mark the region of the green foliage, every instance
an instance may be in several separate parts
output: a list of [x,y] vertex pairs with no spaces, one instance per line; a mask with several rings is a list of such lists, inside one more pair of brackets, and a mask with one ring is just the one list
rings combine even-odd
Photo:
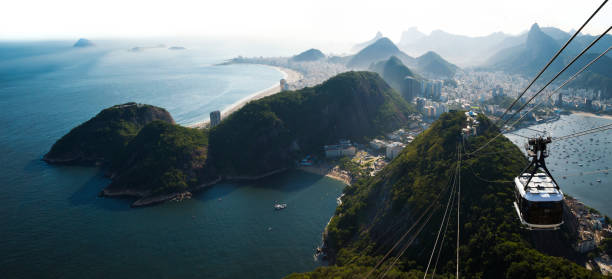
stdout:
[[[401,154],[374,177],[361,181],[346,189],[342,205],[338,207],[328,227],[327,243],[335,262],[334,266],[320,268],[310,273],[292,276],[296,278],[359,278],[364,276],[414,222],[425,208],[432,204],[437,212],[416,240],[390,272],[397,278],[411,278],[417,273],[421,279],[441,220],[442,204],[448,197],[446,189],[457,166],[457,144],[471,151],[493,137],[498,130],[485,117],[480,117],[480,136],[473,137],[464,143],[459,138],[460,129],[464,126],[465,117],[462,112],[445,114],[403,150]],[[504,137],[499,137],[475,157],[466,156],[461,162],[461,202],[460,275],[469,278],[600,278],[601,276],[562,258],[544,255],[531,247],[528,233],[521,228],[513,210],[513,183],[506,183],[525,167],[527,161],[517,147]],[[442,278],[454,278],[455,267],[456,227],[452,224],[448,229],[444,242],[437,273]],[[379,275],[391,264],[388,259],[373,275]],[[456,220],[456,213],[451,212],[451,220]]]
[[207,156],[208,135],[206,130],[199,130],[159,121],[154,121],[143,128],[133,140],[129,143],[120,156],[113,164],[111,169],[116,175],[108,189],[116,190],[128,188],[137,191],[146,191],[152,194],[161,194],[185,191],[190,187],[197,186],[205,176],[204,169]]
[[103,110],[97,115],[86,122],[78,126],[73,129],[54,144],[48,154],[45,155],[44,159],[50,162],[82,164],[107,163],[111,162],[118,156],[128,143],[139,131],[146,124],[154,120],[160,120],[172,123],[174,122],[169,113],[164,109],[148,105],[142,105],[134,103],[129,103],[115,106]]
[[286,91],[251,102],[231,115],[210,131],[210,157],[217,169],[230,175],[257,175],[278,169],[291,166],[297,159],[306,154],[321,154],[323,145],[337,143],[339,139],[348,139],[359,143],[407,125],[410,121],[409,116],[414,110],[374,72],[347,72],[336,76],[317,86],[296,91]]

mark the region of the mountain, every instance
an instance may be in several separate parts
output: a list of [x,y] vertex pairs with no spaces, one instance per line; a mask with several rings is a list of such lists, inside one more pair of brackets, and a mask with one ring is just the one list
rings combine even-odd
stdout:
[[[548,255],[536,249],[536,239],[548,239],[560,248],[570,248],[562,230],[541,232],[528,231],[521,228],[512,204],[514,199],[513,184],[507,182],[523,169],[527,162],[520,150],[505,137],[496,137],[483,153],[474,157],[467,157],[457,164],[457,147],[465,146],[466,150],[473,150],[494,136],[498,131],[487,118],[480,116],[479,136],[469,138],[462,145],[459,135],[465,124],[465,115],[461,112],[444,114],[425,131],[419,135],[388,165],[373,177],[363,179],[344,190],[342,200],[326,229],[324,244],[331,264],[303,274],[292,274],[286,278],[364,278],[397,242],[398,246],[369,278],[381,277],[387,269],[389,278],[422,278],[438,233],[447,201],[454,183],[450,180],[458,166],[460,171],[460,247],[459,272],[463,278],[602,278],[603,276],[560,257]],[[452,210],[442,243],[436,271],[440,278],[454,278],[456,266],[457,220],[456,210]],[[392,268],[391,263],[404,246],[406,251]],[[411,226],[415,226],[405,239],[401,237]],[[452,203],[450,208],[455,208],[456,203]]]
[[385,60],[374,63],[370,66],[370,70],[375,72],[379,74],[390,86],[398,92],[409,102],[414,97],[408,88],[409,84],[406,84],[406,78],[408,77],[419,80],[422,78],[416,74],[402,63],[396,56],[393,56],[387,60]]
[[[527,35],[525,43],[517,46],[501,50],[489,59],[487,63],[489,67],[495,69],[517,74],[523,74],[529,76],[535,75],[548,61],[560,47],[559,43],[542,31],[536,22],[531,28]],[[555,63],[553,69],[560,68],[562,63]]]
[[423,33],[419,31],[417,27],[412,27],[407,30],[403,31],[399,43],[397,44],[401,46],[404,45],[409,45],[414,43],[417,42],[423,38],[427,36]]
[[291,60],[297,62],[315,61],[318,60],[323,59],[326,57],[320,50],[316,49],[313,48],[305,51],[299,54],[292,57]]
[[[555,28],[541,28],[535,23],[528,33],[525,42],[517,46],[501,50],[488,60],[486,68],[503,71],[514,74],[519,74],[530,77],[534,76],[562,46],[570,35],[563,35],[563,31]],[[574,81],[568,84],[568,87],[583,88],[588,88],[601,91],[604,98],[612,98],[612,66],[610,53],[592,65]],[[553,63],[541,78],[543,80],[549,79],[571,61],[580,51],[594,40],[595,36],[585,35],[579,35]],[[612,36],[606,35],[591,49],[574,63],[558,80],[562,81],[566,79],[604,51],[612,42]],[[546,33],[552,34],[557,40]]]
[[95,44],[91,41],[87,39],[83,38],[81,38],[72,46],[75,47],[82,48],[95,46]]
[[383,35],[379,30],[373,38],[365,42],[359,43],[353,46],[351,50],[352,52],[356,53],[360,51],[368,46],[382,38],[383,38]]
[[437,77],[446,78],[452,78],[455,74],[458,69],[460,68],[453,64],[452,64],[445,60],[439,55],[432,51],[430,51],[416,58],[416,64],[419,71],[428,75],[433,78]]
[[209,158],[219,172],[228,177],[245,176],[255,177],[294,166],[296,161],[306,155],[323,154],[323,144],[337,144],[340,139],[362,142],[410,124],[409,116],[415,110],[395,92],[378,74],[370,72],[346,72],[333,77],[319,85],[296,91],[286,91],[251,102],[225,119],[210,131]]
[[120,156],[110,167],[110,175],[113,181],[101,192],[101,196],[129,196],[139,198],[131,205],[136,206],[148,205],[174,198],[182,198],[191,195],[191,192],[208,183],[214,183],[217,178],[212,171],[208,170],[206,165],[208,146],[208,137],[207,130],[189,128],[166,122],[157,120],[146,125],[129,143],[123,150]]
[[174,123],[174,121],[171,116],[165,109],[148,105],[132,103],[121,104],[103,110],[93,118],[73,129],[54,144],[51,149],[42,159],[48,163],[63,164],[94,165],[107,164],[111,162],[116,158],[131,139],[135,137],[139,130],[147,124],[157,120]]
[[511,40],[506,40],[512,37],[501,32],[493,33],[487,36],[473,37],[451,34],[440,30],[436,30],[427,35],[420,32],[414,26],[403,33],[400,41],[397,46],[410,55],[417,56],[432,50],[462,67],[480,65],[490,56],[494,54],[503,42],[503,48],[511,46],[514,42]]
[[395,44],[392,41],[385,37],[384,37],[377,40],[377,41],[361,50],[351,58],[347,64],[348,67],[355,68],[368,68],[371,64],[383,60],[388,60],[391,56],[395,56],[401,60],[405,64],[409,65],[414,64],[414,58],[411,57],[399,50]]

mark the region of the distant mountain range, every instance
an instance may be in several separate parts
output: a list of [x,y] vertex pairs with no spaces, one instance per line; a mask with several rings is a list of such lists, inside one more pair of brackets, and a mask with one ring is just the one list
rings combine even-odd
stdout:
[[[538,73],[539,71],[560,48],[565,41],[569,38],[569,34],[563,35],[563,31],[553,28],[541,28],[535,23],[528,32],[525,42],[516,46],[500,50],[487,61],[484,68],[494,70],[501,70],[509,73],[520,74],[531,77]],[[567,85],[571,87],[588,88],[602,90],[604,97],[612,97],[612,58],[608,55],[603,57],[582,74],[573,82]],[[566,65],[587,45],[596,37],[588,35],[583,35],[576,38],[543,75],[542,80],[549,79]],[[612,36],[607,35],[603,38],[586,54],[576,61],[558,80],[567,79],[612,44]]]
[[366,47],[372,44],[382,38],[383,38],[383,35],[380,31],[376,33],[375,37],[365,42],[359,43],[353,46],[351,50],[354,53],[356,53],[360,51]]
[[[524,44],[527,41],[528,31],[518,35],[512,35],[498,32],[485,36],[474,37],[452,34],[440,30],[436,30],[427,35],[421,32],[416,27],[412,27],[402,33],[398,46],[403,51],[412,56],[417,56],[428,51],[434,51],[454,63],[462,67],[479,66],[486,64],[489,59],[501,50]],[[541,31],[562,45],[575,31],[566,32],[554,27],[541,27]],[[595,37],[595,36],[581,34],[568,46],[568,50],[578,52],[588,45]],[[612,44],[612,35],[606,35],[598,45],[594,46],[590,52],[596,53],[600,53]],[[612,57],[612,53],[607,55]]]
[[347,64],[348,67],[355,68],[368,68],[371,64],[382,60],[386,60],[393,56],[394,56],[401,60],[404,64],[411,65],[415,63],[415,59],[401,51],[390,39],[383,37],[368,45],[352,57]]
[[450,63],[434,52],[428,52],[421,56],[416,58],[410,56],[400,50],[392,41],[384,37],[366,47],[350,58],[347,64],[348,67],[355,68],[368,68],[372,69],[372,65],[382,61],[386,61],[393,57],[406,66],[414,68],[420,73],[430,78],[448,78],[453,76],[459,68],[455,65]]
[[426,35],[420,32],[415,26],[402,33],[398,46],[411,55],[420,55],[429,51],[434,51],[453,62],[463,66],[471,66],[478,65],[484,62],[486,58],[494,54],[502,45],[506,47],[521,43],[521,38],[514,38],[500,32],[481,37],[471,37],[460,35],[451,34],[440,30],[433,31],[430,35]]

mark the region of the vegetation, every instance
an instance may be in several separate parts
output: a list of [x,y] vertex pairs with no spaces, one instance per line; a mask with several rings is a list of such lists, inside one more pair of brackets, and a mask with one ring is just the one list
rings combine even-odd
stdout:
[[[449,196],[447,189],[457,165],[457,146],[471,150],[489,140],[497,130],[487,119],[481,116],[481,136],[469,138],[464,145],[458,136],[466,118],[461,112],[445,114],[403,150],[401,154],[374,177],[362,179],[346,189],[342,204],[337,210],[328,227],[326,242],[333,265],[319,268],[312,272],[301,274],[292,274],[287,278],[361,278],[373,267],[431,203],[437,210],[428,224],[393,268],[386,275],[390,278],[422,278],[444,209],[442,205]],[[527,161],[515,145],[505,138],[501,137],[496,139],[476,157],[465,157],[461,164],[461,202],[460,275],[470,278],[597,278],[601,276],[562,258],[546,255],[533,248],[530,233],[521,229],[512,206],[513,198],[513,185],[507,182],[523,169]],[[455,268],[456,226],[450,225],[446,234],[437,271],[440,278],[454,277]],[[387,260],[371,276],[378,276],[389,267],[391,261]],[[452,211],[450,220],[456,220],[456,213]]]
[[405,126],[410,123],[409,115],[415,110],[393,90],[374,72],[347,72],[336,76],[317,86],[295,91],[286,91],[249,103],[226,119],[210,131],[210,159],[219,171],[228,175],[259,175],[279,169],[292,166],[297,159],[307,154],[323,153],[322,146],[328,144],[336,144],[341,138],[361,142]]
[[402,95],[406,100],[410,101],[414,96],[411,96],[408,87],[406,83],[406,77],[411,77],[417,79],[421,79],[421,77],[416,74],[411,70],[403,64],[401,60],[395,56],[393,56],[387,60],[380,61],[371,65],[369,69],[373,71],[378,73],[388,84]]
[[207,131],[183,127],[178,125],[160,121],[154,121],[144,127],[132,141],[126,147],[119,158],[113,163],[111,170],[114,174],[113,182],[108,186],[108,190],[115,191],[125,189],[147,192],[154,195],[185,191],[202,183],[207,176],[205,170],[207,154],[208,138]]
[[170,123],[174,123],[173,119],[166,110],[158,107],[133,103],[121,104],[102,110],[99,114],[82,124],[73,129],[54,144],[49,152],[44,156],[44,160],[51,163],[80,164],[104,164],[112,162],[121,152],[131,139],[136,136],[140,129],[147,124],[155,120],[160,120]]
[[439,55],[432,51],[430,51],[416,58],[416,64],[420,72],[428,73],[434,76],[450,78],[454,76],[459,67],[449,62],[444,59]]

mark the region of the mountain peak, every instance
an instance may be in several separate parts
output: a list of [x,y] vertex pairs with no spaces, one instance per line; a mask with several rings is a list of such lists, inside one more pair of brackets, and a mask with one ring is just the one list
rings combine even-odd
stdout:
[[529,33],[534,32],[541,31],[539,25],[536,23],[534,23],[531,27]]

